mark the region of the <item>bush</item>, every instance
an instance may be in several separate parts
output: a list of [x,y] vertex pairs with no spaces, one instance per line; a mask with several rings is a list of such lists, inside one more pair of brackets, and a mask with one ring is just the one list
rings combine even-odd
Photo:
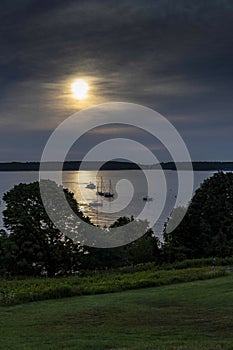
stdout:
[[106,293],[124,291],[124,290],[158,286],[175,283],[186,282],[201,279],[205,279],[217,277],[225,275],[225,270],[219,267],[215,269],[206,268],[170,269],[156,269],[149,265],[150,268],[144,271],[135,271],[131,273],[119,271],[106,272],[97,272],[85,277],[78,277],[44,278],[19,279],[5,280],[0,280],[0,286],[1,290],[0,299],[0,305],[10,305],[33,301],[82,295]]

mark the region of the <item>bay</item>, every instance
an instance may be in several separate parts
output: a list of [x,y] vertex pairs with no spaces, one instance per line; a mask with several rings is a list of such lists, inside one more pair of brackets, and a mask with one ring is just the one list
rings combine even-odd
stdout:
[[[162,211],[153,225],[153,229],[156,235],[161,238],[165,221],[166,221],[173,209],[176,201],[178,185],[177,175],[176,171],[168,170],[163,171],[159,170],[154,171],[148,170],[141,171],[139,170],[122,170],[118,171],[99,171],[96,179],[96,172],[92,171],[63,171],[63,185],[74,193],[76,199],[85,215],[89,216],[93,223],[103,227],[108,226],[121,216],[132,216],[137,217],[143,210],[146,216],[153,217],[155,211]],[[17,184],[22,183],[29,183],[38,180],[39,176],[38,172],[31,172],[0,172],[0,198],[2,198],[3,194]],[[96,189],[90,189],[86,187],[89,182],[100,183],[101,176],[106,190],[108,189],[110,179],[114,192],[114,198],[105,198],[96,195]],[[198,188],[203,181],[215,173],[212,171],[194,171],[194,191]],[[1,199],[0,216],[0,227],[3,227],[2,216],[2,210],[4,210],[4,203]],[[152,190],[148,193],[147,182],[148,178],[154,184]],[[143,201],[143,197],[148,194],[151,196],[153,200],[150,202]],[[161,203],[165,189],[166,198],[165,203]],[[189,204],[181,201],[177,204],[181,206]],[[180,190],[185,192],[185,188]],[[162,184],[167,186],[164,188]]]

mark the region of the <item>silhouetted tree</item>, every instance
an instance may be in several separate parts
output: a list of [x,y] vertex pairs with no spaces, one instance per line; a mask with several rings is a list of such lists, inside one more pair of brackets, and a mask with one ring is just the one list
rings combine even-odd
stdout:
[[[144,221],[140,220],[136,221],[132,216],[131,218],[125,217],[120,217],[110,226],[110,230],[112,228],[121,227],[130,223],[134,220],[134,229],[143,234],[141,237],[128,244],[119,247],[111,248],[88,248],[89,254],[84,256],[84,260],[83,265],[88,269],[95,269],[115,268],[130,265],[155,261],[158,262],[160,258],[159,240],[154,235],[153,231],[147,228],[146,232],[144,235],[145,229],[148,224]],[[134,237],[134,233],[131,226],[129,226],[129,230],[124,232],[128,235]]]
[[215,256],[225,257],[233,254],[233,173],[228,173],[218,172],[208,179],[206,179],[195,193],[184,219],[178,227],[170,234],[164,233],[164,251],[166,256],[171,258],[171,260],[186,258],[197,258]]
[[[68,273],[79,266],[80,255],[82,250],[79,244],[75,243],[69,238],[63,235],[55,226],[51,221],[46,212],[43,205],[40,194],[39,182],[35,182],[28,184],[20,184],[15,186],[2,197],[6,203],[6,208],[3,213],[3,221],[6,228],[10,234],[8,238],[2,234],[1,240],[10,246],[10,252],[11,256],[8,260],[8,267],[14,274],[33,275],[41,274],[43,270],[47,271],[48,275],[52,276],[59,272]],[[75,213],[81,217],[83,216],[72,193],[66,189],[64,189],[65,196],[69,204]],[[54,182],[53,186],[56,190],[57,185]]]

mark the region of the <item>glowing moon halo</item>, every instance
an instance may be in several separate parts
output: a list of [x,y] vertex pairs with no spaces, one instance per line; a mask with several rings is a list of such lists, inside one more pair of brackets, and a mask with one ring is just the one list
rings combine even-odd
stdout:
[[76,99],[81,100],[86,98],[89,88],[88,84],[83,80],[82,81],[81,79],[74,82],[73,82],[71,86],[73,95]]

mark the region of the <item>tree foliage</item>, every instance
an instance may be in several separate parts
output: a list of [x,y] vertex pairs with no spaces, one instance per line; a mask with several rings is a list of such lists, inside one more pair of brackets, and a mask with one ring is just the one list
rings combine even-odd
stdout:
[[[48,275],[52,276],[59,272],[67,273],[78,267],[80,258],[81,247],[70,239],[61,233],[50,220],[45,210],[41,199],[39,186],[38,182],[27,184],[20,184],[15,186],[2,197],[6,203],[6,208],[3,213],[3,222],[9,234],[8,238],[2,234],[1,239],[1,250],[8,243],[11,258],[5,259],[5,268],[16,274],[37,275],[46,271]],[[73,194],[66,189],[64,189],[65,196],[70,206],[77,215],[82,216],[82,214],[75,199]]]
[[[110,231],[106,230],[111,236],[111,228],[120,227],[133,222],[133,233],[130,225],[124,232],[129,240],[147,231],[142,237],[131,243],[121,247],[101,249],[97,248],[85,247],[80,244],[75,243],[58,230],[48,216],[45,210],[41,199],[39,183],[36,182],[28,184],[20,184],[15,186],[2,197],[6,203],[6,208],[3,214],[3,220],[7,233],[1,230],[0,239],[0,251],[1,255],[0,264],[1,271],[9,271],[13,274],[18,275],[41,275],[45,270],[49,276],[53,276],[59,273],[68,274],[75,270],[84,269],[103,269],[153,261],[157,261],[159,256],[158,239],[154,236],[153,231],[147,229],[147,222],[141,221],[135,221],[134,218],[121,217],[115,223],[110,226]],[[90,220],[82,214],[75,199],[73,194],[66,189],[64,189],[65,196],[74,213],[90,224]],[[56,183],[50,183],[48,187],[52,192],[54,197],[51,201],[56,203]],[[59,212],[62,212],[62,203],[58,202]],[[80,227],[81,236],[83,236],[83,229],[81,224]],[[72,220],[69,224],[70,229],[72,230]],[[58,220],[66,220],[62,217]],[[74,237],[72,231],[70,236]],[[48,198],[51,198],[50,193]]]
[[[159,261],[160,255],[159,245],[159,241],[152,230],[147,228],[146,233],[136,240],[126,245],[114,248],[106,248],[102,249],[98,248],[88,248],[89,254],[84,256],[84,264],[85,268],[90,269],[101,269],[122,267],[123,266],[149,262]],[[145,227],[148,227],[148,223],[144,221],[140,220],[135,221],[133,217],[120,217],[110,226],[110,230],[112,228],[121,227],[130,223],[130,222],[134,221],[134,228],[139,232],[145,232]],[[132,238],[135,237],[131,231],[131,226],[129,232]]]
[[195,194],[190,204],[185,217],[179,226],[170,234],[164,232],[164,254],[172,260],[187,258],[195,258],[215,256],[225,257],[233,254],[233,173],[228,173],[218,172],[208,179],[205,180]]

